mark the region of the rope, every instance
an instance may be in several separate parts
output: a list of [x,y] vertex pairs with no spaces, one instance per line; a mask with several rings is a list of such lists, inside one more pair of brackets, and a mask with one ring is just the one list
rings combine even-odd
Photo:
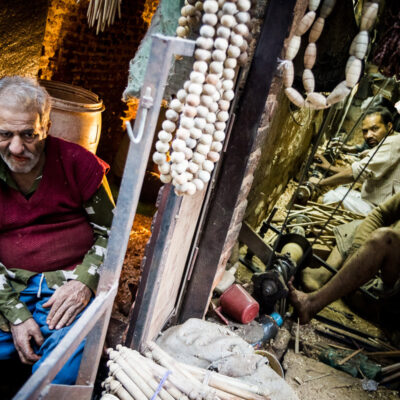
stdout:
[[150,400],[155,400],[162,388],[168,377],[172,372],[173,371],[168,370],[164,375],[161,380],[153,395]]

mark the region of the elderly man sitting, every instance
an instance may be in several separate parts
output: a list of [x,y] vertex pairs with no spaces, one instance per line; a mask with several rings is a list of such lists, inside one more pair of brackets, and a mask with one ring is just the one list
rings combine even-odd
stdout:
[[399,192],[383,204],[375,209],[367,216],[358,229],[350,250],[350,255],[345,262],[342,268],[333,278],[317,291],[307,294],[295,289],[291,283],[290,288],[290,298],[299,315],[301,323],[307,323],[313,316],[330,303],[355,291],[361,286],[366,284],[374,290],[379,299],[376,305],[379,307],[376,315],[381,323],[398,328],[400,324],[398,303],[400,295],[400,194]]
[[[18,356],[23,363],[32,364],[34,372],[65,335],[87,305],[96,289],[98,280],[98,270],[103,258],[107,241],[107,230],[111,225],[113,202],[104,177],[109,165],[78,145],[48,135],[50,124],[50,98],[46,91],[33,80],[20,77],[6,77],[0,80],[0,307],[1,326],[0,339],[0,359],[5,360]],[[54,380],[55,383],[71,384],[75,382],[83,349],[82,343]]]

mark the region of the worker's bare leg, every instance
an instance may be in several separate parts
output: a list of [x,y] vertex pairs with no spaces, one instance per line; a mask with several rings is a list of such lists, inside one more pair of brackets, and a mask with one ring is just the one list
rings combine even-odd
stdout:
[[381,270],[382,280],[389,288],[395,284],[400,274],[400,266],[398,262],[400,258],[400,235],[392,229],[388,228],[380,228],[373,233],[368,241],[349,259],[344,263],[343,267],[327,284],[317,291],[313,293],[307,294],[297,290],[290,283],[290,298],[299,315],[301,323],[306,323],[317,313],[332,302],[354,291],[367,282]]
[[[333,274],[324,267],[320,267],[318,268],[305,268],[302,272],[301,278],[304,290],[308,292],[312,292],[319,289],[331,278]],[[326,262],[334,268],[339,270],[343,264],[343,258],[340,253],[337,247],[335,246],[329,256]]]

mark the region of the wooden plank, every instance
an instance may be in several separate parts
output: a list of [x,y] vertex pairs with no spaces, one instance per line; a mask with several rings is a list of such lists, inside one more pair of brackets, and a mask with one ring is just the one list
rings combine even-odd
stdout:
[[210,206],[203,234],[199,246],[199,251],[192,275],[179,318],[182,322],[191,317],[202,317],[207,306],[214,279],[227,236],[250,156],[257,137],[257,132],[265,106],[272,79],[276,71],[277,59],[282,49],[283,43],[291,23],[296,0],[288,0],[283,3],[278,0],[272,0],[268,2],[264,20],[259,39],[248,75],[236,113],[236,118],[216,186],[214,197]]
[[90,400],[92,395],[93,385],[86,386],[78,385],[67,385],[51,384],[49,387],[48,392],[41,398],[51,400],[69,400],[73,399],[86,400]]

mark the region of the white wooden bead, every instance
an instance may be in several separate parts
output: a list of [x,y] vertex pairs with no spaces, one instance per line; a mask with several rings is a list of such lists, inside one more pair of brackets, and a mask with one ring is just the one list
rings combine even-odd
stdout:
[[222,142],[225,138],[225,134],[224,132],[220,130],[216,130],[213,135],[214,139],[218,142]]
[[223,146],[221,142],[215,141],[213,142],[212,143],[210,149],[211,151],[220,152],[222,150]]
[[224,92],[222,97],[223,97],[224,100],[230,101],[234,98],[234,94],[233,90],[228,90]]
[[159,166],[158,167],[161,174],[169,174],[170,170],[170,164],[167,162]]
[[197,189],[196,185],[195,184],[191,182],[187,182],[184,186],[183,191],[188,195],[194,195],[196,193]]
[[[212,96],[213,102],[218,102],[220,100],[221,96],[219,91],[215,91],[213,95]],[[212,102],[209,107],[210,110],[212,106]]]
[[316,11],[318,9],[320,2],[320,0],[309,0],[309,5],[308,7],[310,11]]
[[220,157],[219,153],[214,151],[210,151],[207,156],[208,159],[214,163],[218,162],[220,158]]
[[230,102],[226,100],[223,100],[223,99],[218,102],[219,108],[223,111],[228,111],[230,106]]
[[229,44],[228,40],[221,37],[218,37],[214,42],[214,47],[217,49],[225,51],[228,48]]
[[196,150],[193,154],[193,159],[192,157],[193,162],[201,166],[205,159],[205,155],[202,154],[197,151],[197,148]]
[[187,104],[184,107],[183,112],[186,117],[193,118],[197,115],[197,112],[196,107],[191,106]]
[[288,44],[286,51],[285,59],[288,60],[292,61],[295,57],[297,54],[300,47],[301,41],[301,37],[296,35],[294,35]]
[[233,15],[237,13],[237,9],[236,5],[232,2],[227,2],[223,5],[222,9],[225,14]]
[[195,188],[199,191],[202,191],[204,189],[204,185],[205,186],[203,181],[197,178],[198,179],[194,179],[192,183],[197,187]]
[[223,77],[226,79],[233,80],[235,76],[235,70],[231,68],[224,68],[223,73]]
[[233,29],[233,31],[237,34],[242,35],[240,36],[247,37],[245,36],[249,35],[249,30],[247,26],[248,25],[242,24],[237,24]]
[[196,152],[197,152],[205,156],[206,156],[210,149],[210,145],[198,144],[196,148]]
[[208,64],[206,62],[202,61],[195,61],[193,65],[193,70],[199,72],[203,73],[204,75],[207,72],[208,68]]
[[169,143],[172,139],[172,134],[163,130],[160,130],[158,134],[158,139],[163,142],[165,143]]
[[238,60],[239,64],[243,66],[244,65],[245,65],[248,60],[248,54],[247,52],[243,52],[239,57]]
[[200,101],[200,96],[196,94],[191,93],[187,95],[186,102],[186,103],[191,106],[195,107],[199,105]]
[[182,111],[183,105],[178,99],[172,99],[170,103],[170,108],[176,112],[178,113]]
[[190,5],[185,5],[187,6],[182,7],[181,12],[182,16],[186,17],[195,15],[196,10],[194,6]]
[[347,86],[347,85],[346,81],[343,81],[337,85],[327,98],[327,104],[330,105],[335,104],[340,101],[342,100],[349,95],[351,91]]
[[186,17],[181,16],[180,18],[179,16],[178,23],[179,25],[184,27],[185,26],[187,25],[187,21]]
[[325,22],[325,19],[321,17],[317,18],[312,27],[310,31],[309,38],[309,42],[316,42],[319,38],[323,30]]
[[213,135],[212,134],[214,133],[215,129],[214,123],[207,123],[204,128],[204,132],[207,134]]
[[227,58],[224,63],[224,67],[229,69],[233,69],[235,68],[237,64],[237,60],[234,58]]
[[201,118],[205,118],[208,113],[208,108],[200,105],[197,108],[197,115]]
[[295,35],[301,36],[306,32],[307,32],[313,23],[315,19],[316,15],[315,11],[309,11],[309,12],[305,14],[299,23],[295,31]]
[[309,69],[304,69],[302,77],[303,85],[307,93],[313,92],[315,88],[315,79],[313,74],[311,70]]
[[[173,183],[177,185],[182,185],[186,184],[187,180],[187,177],[185,173],[180,173],[182,174],[178,174],[174,179],[174,181]],[[183,187],[182,190],[183,192]]]
[[227,53],[229,57],[234,58],[238,58],[241,52],[239,47],[231,45],[228,48]]
[[209,181],[211,177],[209,172],[202,170],[198,172],[198,178],[205,183],[209,182]]
[[157,141],[155,146],[157,151],[161,153],[167,153],[169,150],[169,144],[161,141]]
[[[219,79],[217,83],[215,86],[218,91],[221,91],[222,87],[222,81]],[[222,78],[221,77],[221,75],[219,75],[219,78]]]
[[218,83],[219,79],[218,75],[214,74],[208,74],[206,78],[206,82],[215,86]]
[[365,57],[368,47],[368,32],[366,31],[360,31],[353,40],[350,47],[349,53],[354,56],[360,59],[361,60]]
[[201,11],[199,12],[203,11],[203,2],[201,1],[197,1],[195,4],[195,6],[196,10]]
[[179,117],[179,114],[175,111],[172,109],[168,109],[165,114],[167,119],[171,121],[177,121]]
[[312,69],[315,63],[316,59],[317,51],[316,44],[314,43],[309,43],[307,47],[306,48],[304,55],[304,67],[307,69]]
[[193,155],[193,151],[189,148],[187,147],[186,146],[184,150],[185,158],[186,160],[190,160],[191,159]]
[[202,73],[196,71],[192,71],[190,74],[190,80],[192,83],[201,84],[205,81],[205,75]]
[[222,7],[226,0],[217,0],[218,2],[219,8],[223,8]]
[[171,170],[170,174],[173,179],[177,177],[178,175],[179,174],[175,171],[174,167],[175,169],[175,165],[173,164],[171,164]]
[[181,116],[180,124],[183,128],[188,129],[190,130],[191,126],[192,128],[194,124],[194,120],[191,118],[190,118],[183,116],[182,118]]
[[196,46],[203,49],[208,50],[212,49],[213,45],[213,39],[200,36],[196,39]]
[[190,134],[190,131],[187,129],[181,127],[177,129],[176,136],[179,139],[185,140],[189,138]]
[[194,125],[196,128],[201,130],[205,128],[206,122],[205,118],[198,118],[198,117],[194,119]]
[[[185,160],[185,155],[183,151],[186,146],[186,145],[184,142],[182,147],[181,145],[177,146],[174,146],[181,149],[178,151],[174,151],[171,155],[171,161],[174,163],[179,163]],[[174,142],[177,140],[181,142],[183,142],[179,139],[175,139]]]
[[240,49],[243,53],[244,52],[248,49],[248,44],[247,40],[244,40],[241,46],[240,45]]
[[216,89],[217,88],[213,85],[209,84],[205,84],[204,86],[203,84],[203,94],[211,96],[215,93]]
[[195,59],[201,61],[205,61],[207,62],[211,60],[211,53],[209,50],[205,50],[200,48],[195,50]]
[[217,37],[216,41],[219,39],[226,39],[226,40],[230,38],[231,30],[228,28],[224,26],[219,26],[217,29],[217,33],[218,39]]
[[181,174],[186,171],[188,165],[188,161],[185,159],[183,161],[176,164],[174,164],[176,168],[175,169],[178,174]]
[[171,182],[172,178],[171,175],[163,174],[161,174],[160,177],[161,182],[166,183],[166,184]]
[[238,23],[246,24],[250,22],[250,17],[249,13],[245,12],[240,12],[236,14],[235,17]]
[[178,26],[176,30],[176,33],[178,37],[185,38],[187,33],[187,30],[182,26]]
[[193,127],[192,129],[191,127],[190,133],[190,137],[197,140],[197,139],[201,138],[203,134],[201,129],[200,129]]
[[204,12],[209,13],[216,13],[218,10],[219,9],[218,2],[213,0],[205,0],[203,4],[203,8]]
[[200,139],[199,142],[202,144],[211,145],[211,144],[213,140],[213,136],[208,134],[203,134]]
[[188,92],[200,96],[201,93],[203,88],[201,84],[193,83],[189,86]]
[[368,3],[364,5],[363,10],[361,21],[360,29],[361,31],[366,30],[366,31],[370,30],[373,26],[375,22],[378,13],[379,5],[378,3]]
[[202,18],[202,22],[205,24],[212,26],[216,25],[218,23],[218,19],[217,15],[216,15],[212,13],[205,13]]
[[237,34],[233,34],[231,37],[230,41],[232,45],[239,47],[242,45],[244,40],[242,36]]
[[204,37],[211,38],[213,38],[215,34],[215,30],[212,26],[208,25],[203,25],[200,29],[200,35]]
[[336,0],[324,0],[321,7],[320,14],[321,17],[326,19],[330,14],[336,2]]
[[223,50],[217,49],[212,52],[212,58],[214,61],[221,62],[225,61],[226,57],[226,52]]
[[307,102],[309,102],[313,107],[317,109],[321,109],[326,107],[326,97],[320,93],[315,93],[315,92],[307,95]]
[[251,2],[248,0],[238,0],[237,3],[237,7],[239,11],[244,12],[248,11],[251,7]]
[[177,92],[177,96],[178,100],[182,103],[184,103],[187,95],[187,93],[185,89],[181,89]]
[[160,165],[166,162],[167,160],[166,155],[165,153],[155,152],[154,151],[152,158],[154,162],[155,163],[159,165]]
[[283,83],[285,87],[291,87],[293,83],[294,79],[294,69],[293,62],[291,61],[286,60],[285,63],[283,70]]
[[217,117],[218,121],[226,122],[229,118],[229,113],[226,111],[220,111],[219,113],[218,111]]
[[[188,172],[189,170],[192,174],[196,174],[198,172],[199,168],[199,164],[195,163],[196,162],[190,161],[188,167]],[[194,153],[193,154],[194,156]],[[193,159],[193,156],[192,157]]]
[[219,121],[215,123],[215,126],[216,130],[223,131],[224,131],[226,127],[226,123],[221,121]]
[[162,129],[167,132],[171,133],[175,131],[176,127],[175,123],[169,120],[164,120],[162,124]]
[[200,99],[202,105],[203,105],[208,108],[211,104],[213,101],[212,97],[206,95],[202,95]]
[[226,27],[229,28],[231,28],[237,25],[236,19],[231,15],[223,15],[221,18],[221,24]]
[[219,107],[217,102],[215,100],[209,107],[210,112],[215,113],[218,111]]
[[213,162],[209,160],[205,160],[202,165],[203,169],[208,172],[210,173],[212,172],[214,168],[214,164]]
[[186,95],[187,95],[188,89],[190,85],[192,82],[190,80],[186,80],[183,85],[183,90],[186,91]]
[[285,92],[290,101],[291,101],[297,106],[301,108],[302,107],[305,105],[305,101],[302,95],[295,89],[290,87],[285,89]]
[[212,124],[216,121],[216,114],[211,112],[209,112],[206,118],[207,123]]
[[360,77],[361,73],[362,65],[362,61],[357,58],[354,58],[346,66],[346,79],[347,87],[352,88],[356,85]]
[[184,194],[185,193],[181,191],[181,189],[180,191],[176,185],[175,186],[174,193],[178,196],[183,196]]

